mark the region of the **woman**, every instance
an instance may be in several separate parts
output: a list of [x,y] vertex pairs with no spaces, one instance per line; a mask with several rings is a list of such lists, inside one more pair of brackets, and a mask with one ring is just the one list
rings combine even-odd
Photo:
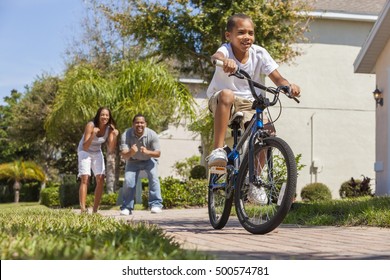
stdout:
[[87,212],[86,203],[87,190],[91,173],[91,168],[96,179],[95,199],[94,200],[93,213],[96,213],[98,209],[103,191],[105,171],[105,166],[103,154],[100,146],[107,141],[107,149],[108,153],[114,152],[116,147],[116,143],[119,132],[115,127],[116,125],[110,110],[106,107],[100,107],[97,112],[93,120],[87,123],[83,136],[78,145],[78,175],[81,179],[79,191],[79,198],[81,213]]

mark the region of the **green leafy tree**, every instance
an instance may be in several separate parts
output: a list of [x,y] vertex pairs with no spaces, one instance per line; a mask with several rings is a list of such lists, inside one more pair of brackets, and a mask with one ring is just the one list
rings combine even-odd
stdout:
[[47,139],[44,124],[46,118],[51,109],[52,104],[58,89],[59,78],[47,75],[43,75],[36,79],[30,87],[26,88],[26,92],[18,103],[13,106],[11,111],[13,116],[9,130],[9,136],[16,145],[20,146],[24,146],[28,153],[22,159],[29,159],[37,162],[44,167],[46,174],[51,174],[55,175],[51,167],[56,161],[56,155],[58,151],[57,147]]
[[15,115],[13,111],[20,101],[23,95],[19,92],[15,90],[12,90],[10,96],[6,96],[4,99],[6,105],[0,105],[0,163],[9,162],[17,158],[29,158],[30,155],[28,145],[25,143],[16,143],[12,137],[11,132],[12,126],[14,122]]
[[35,180],[41,182],[45,182],[46,178],[45,174],[42,168],[34,162],[30,161],[23,161],[19,160],[13,162],[0,164],[0,179],[5,179],[9,181],[13,182],[14,198],[14,202],[17,203],[19,202],[19,196],[20,190],[22,186],[22,181],[27,180]]
[[307,29],[308,16],[301,12],[310,10],[307,1],[301,0],[252,0],[234,1],[218,0],[214,1],[204,0],[173,0],[161,1],[127,0],[126,4],[116,5],[112,3],[108,4],[103,1],[96,1],[102,3],[101,8],[103,14],[115,23],[122,37],[133,38],[142,48],[147,50],[146,55],[159,57],[164,60],[174,60],[179,63],[178,68],[183,72],[198,73],[207,78],[214,70],[209,58],[225,40],[225,27],[228,17],[235,13],[245,13],[252,17],[255,27],[257,44],[266,47],[273,57],[280,62],[288,61],[300,53],[290,45],[304,39],[304,33]]

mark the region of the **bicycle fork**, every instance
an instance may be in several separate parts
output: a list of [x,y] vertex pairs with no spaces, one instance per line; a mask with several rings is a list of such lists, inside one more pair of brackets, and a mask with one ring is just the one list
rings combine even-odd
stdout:
[[254,170],[255,165],[254,158],[255,157],[254,150],[255,144],[257,139],[262,139],[262,135],[264,127],[264,125],[262,116],[263,110],[259,108],[256,108],[256,116],[255,123],[252,128],[251,127],[252,132],[249,139],[248,148],[248,163],[249,179],[249,183],[256,185],[258,185],[257,179],[255,175]]

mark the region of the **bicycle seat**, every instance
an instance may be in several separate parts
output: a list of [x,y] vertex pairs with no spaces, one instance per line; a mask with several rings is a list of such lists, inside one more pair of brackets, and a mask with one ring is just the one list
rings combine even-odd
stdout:
[[242,121],[244,116],[243,112],[236,112],[229,121],[228,126],[231,128],[233,128],[234,125],[240,125],[241,121]]

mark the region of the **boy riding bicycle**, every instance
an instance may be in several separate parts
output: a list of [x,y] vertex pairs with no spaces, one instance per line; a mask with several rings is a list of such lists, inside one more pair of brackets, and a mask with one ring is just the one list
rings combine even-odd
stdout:
[[277,71],[278,65],[264,48],[253,44],[254,40],[254,24],[249,16],[242,14],[235,14],[228,19],[226,28],[225,37],[229,42],[222,45],[211,58],[213,61],[218,60],[223,61],[223,67],[216,67],[215,72],[207,91],[207,95],[209,98],[209,108],[214,116],[214,149],[206,159],[209,167],[214,166],[226,166],[227,160],[227,156],[226,152],[223,148],[225,136],[229,120],[235,112],[243,112],[244,116],[243,123],[249,121],[253,115],[253,111],[252,106],[253,98],[249,87],[247,81],[234,77],[230,77],[226,74],[234,73],[237,67],[249,73],[255,82],[260,82],[261,74],[265,74],[272,80],[275,85],[280,86],[286,85],[290,86],[292,96],[300,96],[300,87],[290,83]]

